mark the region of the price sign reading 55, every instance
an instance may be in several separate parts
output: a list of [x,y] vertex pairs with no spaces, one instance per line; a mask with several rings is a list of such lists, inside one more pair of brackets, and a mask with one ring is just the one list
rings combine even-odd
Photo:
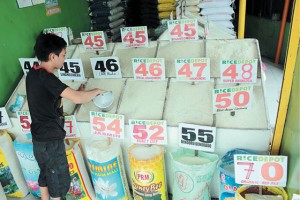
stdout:
[[137,80],[147,80],[151,81],[160,80],[165,80],[165,65],[164,58],[132,58],[132,63],[134,75],[134,79]]
[[31,117],[29,111],[18,111],[17,113],[17,117],[21,127],[22,132],[25,133],[31,133],[31,129],[30,131],[31,125]]
[[59,72],[59,78],[62,80],[83,80],[85,79],[84,72],[81,59],[66,59],[63,66],[62,67],[58,72]]
[[124,139],[124,116],[122,115],[113,114],[98,112],[91,111],[90,114],[90,118],[91,130],[92,134],[104,136],[119,139]]
[[98,31],[94,32],[80,32],[81,36],[84,47],[87,50],[106,50],[107,48],[103,31]]
[[172,20],[168,21],[168,23],[169,37],[170,41],[174,41],[193,40],[198,40],[198,24],[196,19],[182,19],[180,20]]
[[215,143],[216,129],[215,127],[203,126],[191,124],[179,123],[179,146],[192,149],[205,151],[214,152],[215,148]]
[[210,79],[210,62],[209,58],[190,58],[188,59],[175,59],[176,75],[178,80],[187,81],[209,81]]
[[133,119],[129,120],[129,127],[131,135],[131,139],[133,143],[144,144],[155,144],[166,145],[167,143],[167,125],[165,120],[131,120]]
[[148,47],[148,38],[147,27],[145,26],[140,26],[138,27],[124,27],[120,29],[121,31],[121,33],[122,43],[124,47]]

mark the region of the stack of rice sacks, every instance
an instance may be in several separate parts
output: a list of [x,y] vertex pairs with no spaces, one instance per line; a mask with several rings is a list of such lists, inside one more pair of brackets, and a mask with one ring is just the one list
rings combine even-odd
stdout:
[[26,196],[29,192],[24,178],[21,169],[17,156],[14,149],[12,140],[10,136],[9,136],[7,132],[2,132],[1,130],[0,135],[0,182],[3,188],[4,192],[7,197],[13,197],[22,198]]
[[[198,6],[201,1],[202,0],[178,0],[177,3],[178,10],[177,8],[176,12],[180,12],[188,11],[196,15],[199,15],[200,9]],[[176,13],[178,14],[180,13]]]
[[88,0],[89,4],[89,14],[91,18],[91,31],[104,31],[107,35],[110,41],[116,42],[121,41],[120,27],[121,28],[125,26],[125,24],[124,3],[121,2],[121,0]]
[[158,0],[158,6],[159,16],[160,20],[166,19],[170,19],[170,16],[173,11],[173,20],[176,15],[176,11],[175,13],[176,7],[176,1],[174,0]]

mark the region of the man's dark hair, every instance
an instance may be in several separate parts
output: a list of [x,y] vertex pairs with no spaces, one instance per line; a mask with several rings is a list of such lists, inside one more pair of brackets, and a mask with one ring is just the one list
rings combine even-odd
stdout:
[[53,53],[59,56],[60,52],[65,48],[67,44],[64,39],[54,34],[49,34],[39,33],[41,34],[37,37],[36,42],[34,47],[35,55],[37,56],[38,60],[47,62],[49,59],[50,52],[51,53]]

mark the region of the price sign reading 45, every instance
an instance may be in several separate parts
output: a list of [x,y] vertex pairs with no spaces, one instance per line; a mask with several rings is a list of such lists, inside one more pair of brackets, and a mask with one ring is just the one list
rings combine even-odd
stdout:
[[168,21],[169,39],[170,41],[174,41],[193,40],[198,40],[198,24],[196,19],[183,19],[179,20],[172,20]]
[[138,27],[124,27],[120,29],[121,31],[121,33],[122,43],[124,47],[148,47],[148,38],[147,27],[145,26],[140,26]]
[[129,127],[131,135],[131,140],[133,143],[144,144],[155,144],[166,145],[167,143],[167,124],[165,120],[135,120],[131,119],[130,121],[129,119]]
[[235,179],[236,183],[253,185],[276,186],[280,186],[285,187],[287,179],[287,164],[288,156],[271,156],[259,155],[239,154],[235,154],[234,157]]
[[91,111],[90,113],[90,117],[91,131],[93,135],[98,135],[119,139],[124,139],[124,116],[122,115],[98,112]]
[[95,58],[90,58],[91,65],[93,70],[94,77],[97,78],[122,78],[121,70],[120,69],[120,65],[118,57],[97,57]]
[[71,115],[69,116],[65,116],[64,130],[66,131],[66,138],[76,138],[80,137],[79,128],[78,130],[77,122],[75,116],[76,115]]
[[38,62],[37,58],[19,58],[19,61],[22,69],[25,75],[27,75],[27,74],[29,71],[34,65],[39,66],[39,60]]
[[25,133],[31,133],[31,129],[30,131],[31,125],[31,121],[32,123],[30,113],[29,111],[18,111],[17,113],[17,117],[21,127],[22,132]]
[[134,79],[137,80],[147,80],[151,81],[160,80],[165,80],[165,65],[164,58],[132,58],[132,63],[134,75]]
[[5,107],[1,107],[0,110],[0,129],[4,129],[11,128],[12,126],[12,125],[9,118],[6,110]]
[[257,77],[257,59],[251,59],[249,60],[221,60],[220,66],[221,78],[221,82],[228,83],[256,83]]
[[43,30],[44,33],[48,33],[58,35],[56,36],[62,37],[66,42],[68,47],[69,43],[68,40],[68,29],[65,27],[60,27],[58,28],[48,28]]
[[105,37],[103,31],[98,31],[94,32],[80,32],[82,40],[85,50],[106,50],[107,48],[105,40]]
[[246,109],[248,109],[251,105],[252,100],[253,96],[253,86],[241,86],[237,87],[228,88],[214,89],[213,92],[213,113],[223,112],[227,111],[231,112],[232,111],[236,111]]
[[192,149],[205,151],[214,152],[215,148],[215,146],[216,128],[214,127],[195,125],[191,124],[179,123],[179,146]]
[[81,59],[66,59],[62,68],[58,71],[59,77],[62,80],[83,80],[85,79],[83,67]]
[[187,59],[175,59],[175,63],[177,80],[188,81],[209,81],[210,79],[210,62],[209,58],[189,58]]

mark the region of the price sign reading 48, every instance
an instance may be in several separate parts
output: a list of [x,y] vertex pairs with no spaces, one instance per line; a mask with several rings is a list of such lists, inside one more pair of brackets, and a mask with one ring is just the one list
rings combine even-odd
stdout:
[[31,117],[29,111],[18,111],[17,113],[17,117],[21,127],[22,132],[25,133],[31,133],[31,129],[30,131],[31,125]]
[[80,32],[82,40],[85,50],[106,50],[107,48],[103,31],[98,31],[94,32]]
[[145,26],[140,26],[138,27],[124,27],[120,29],[121,31],[121,33],[122,43],[124,47],[148,47],[148,38],[147,27]]
[[175,63],[177,80],[188,81],[209,81],[210,79],[210,62],[209,58],[189,58],[187,59],[175,59]]
[[62,80],[83,80],[85,79],[84,72],[81,59],[66,59],[62,68],[58,71],[59,77]]
[[205,151],[214,152],[215,148],[215,143],[216,129],[215,127],[203,126],[191,124],[179,123],[179,146],[192,149]]
[[196,19],[182,19],[180,20],[172,20],[168,21],[168,23],[169,37],[170,41],[174,41],[193,40],[198,40],[198,24]]
[[124,116],[122,115],[98,112],[91,111],[90,114],[91,133],[94,135],[98,135],[119,139],[124,139]]
[[166,145],[167,143],[167,124],[165,120],[131,120],[133,119],[129,120],[129,127],[131,135],[131,140],[133,143],[144,144],[155,144]]
[[165,65],[164,58],[132,58],[132,63],[134,75],[134,79],[137,80],[147,80],[151,81],[160,80],[165,80]]
[[120,69],[120,65],[118,57],[97,57],[95,58],[90,58],[91,64],[93,71],[94,77],[97,78],[122,78],[121,70]]
[[221,60],[220,66],[221,78],[221,82],[228,83],[256,83],[257,77],[257,59],[251,59],[249,60]]
[[213,113],[215,113],[227,111],[236,111],[244,109],[248,109],[251,105],[253,93],[253,86],[240,86],[238,87],[227,88],[215,89],[213,91]]
[[288,156],[269,156],[259,155],[239,154],[235,154],[234,157],[235,179],[236,183],[253,185],[276,186],[280,186],[285,187],[287,179],[287,164]]

